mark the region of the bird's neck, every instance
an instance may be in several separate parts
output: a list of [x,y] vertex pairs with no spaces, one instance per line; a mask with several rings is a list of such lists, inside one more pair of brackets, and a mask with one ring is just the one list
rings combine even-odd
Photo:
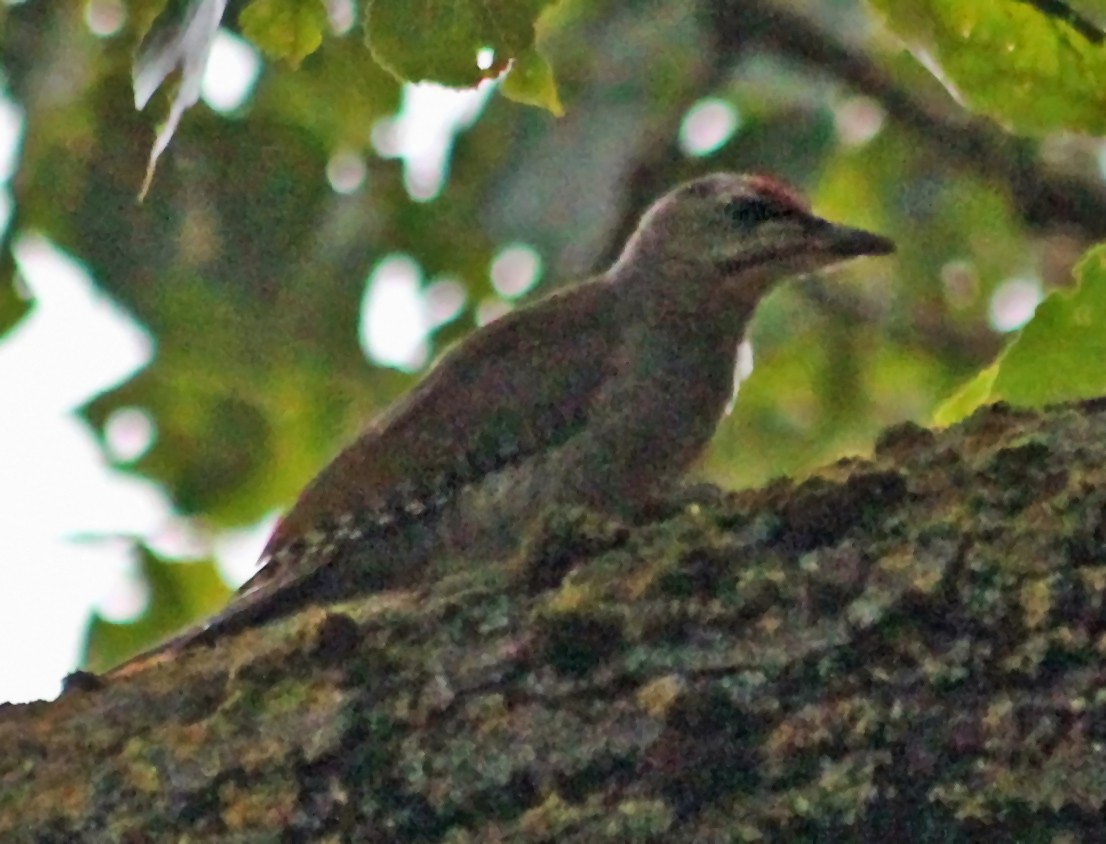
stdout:
[[685,349],[694,354],[716,355],[722,349],[734,350],[741,339],[757,302],[741,295],[740,285],[728,285],[724,279],[696,276],[702,269],[670,260],[661,264],[632,263],[616,267],[608,282],[620,286],[623,292],[615,298],[620,311],[618,321],[627,340],[645,352],[651,347],[667,350]]
[[[622,336],[619,356],[621,373],[642,406],[657,404],[680,408],[681,419],[694,421],[695,437],[708,439],[732,397],[737,352],[749,315],[720,301],[697,301],[694,296],[664,296],[664,291],[653,291],[643,285],[642,296],[623,296],[616,299],[627,310],[621,314]],[[679,428],[678,421],[667,426]]]

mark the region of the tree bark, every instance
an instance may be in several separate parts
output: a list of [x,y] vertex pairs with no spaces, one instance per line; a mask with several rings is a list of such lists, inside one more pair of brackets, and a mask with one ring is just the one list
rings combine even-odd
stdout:
[[79,676],[58,701],[0,708],[0,841],[648,841],[1105,840],[1106,676],[1106,401],[1029,412],[994,406],[941,433],[904,424],[884,434],[871,461],[846,460],[809,479],[736,494],[708,496],[629,528],[588,513],[558,513],[509,567],[470,570],[416,592],[390,592],[345,605],[318,607],[122,677]]

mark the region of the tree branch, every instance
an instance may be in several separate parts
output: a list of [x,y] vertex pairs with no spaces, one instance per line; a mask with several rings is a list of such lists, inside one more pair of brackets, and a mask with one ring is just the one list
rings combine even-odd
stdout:
[[1061,0],[1020,0],[1034,7],[1043,14],[1061,21],[1068,25],[1089,42],[1096,45],[1101,44],[1106,37],[1106,33],[1099,26],[1066,3]]
[[1061,833],[1084,841],[1103,838],[1106,765],[1099,747],[1106,716],[1102,647],[1106,594],[1106,402],[1028,413],[995,407],[937,435],[907,424],[884,434],[872,462],[846,461],[809,480],[707,501],[629,531],[592,514],[566,513],[507,570],[477,568],[419,591],[382,594],[349,604],[313,609],[123,678],[84,679],[56,702],[0,708],[0,838],[6,841],[169,840],[588,841],[607,840],[706,841],[737,831],[756,840],[1049,840]]
[[1106,238],[1106,187],[1099,181],[1053,172],[1038,159],[1033,142],[1006,134],[986,120],[953,113],[905,90],[872,59],[848,47],[807,18],[771,0],[724,0],[710,5],[718,43],[744,49],[750,41],[841,80],[857,91],[879,102],[891,118],[914,133],[920,141],[938,151],[949,162],[987,176],[1007,186],[1019,212],[1029,226],[1044,229],[1075,225],[1090,239]]

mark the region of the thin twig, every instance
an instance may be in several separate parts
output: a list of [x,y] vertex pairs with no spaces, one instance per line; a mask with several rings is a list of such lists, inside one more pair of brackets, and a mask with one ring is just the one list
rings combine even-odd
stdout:
[[1096,45],[1101,44],[1106,38],[1106,33],[1090,19],[1060,0],[1019,0],[1032,6],[1045,15],[1063,22],[1075,30],[1088,41]]
[[870,57],[843,44],[833,35],[796,12],[768,0],[719,0],[710,4],[718,41],[746,47],[750,39],[777,53],[833,76],[880,103],[888,115],[949,162],[1008,185],[1016,206],[1027,225],[1041,229],[1077,227],[1090,239],[1106,239],[1106,187],[1099,181],[1058,173],[1046,167],[1038,158],[1034,143],[1004,133],[988,120],[968,117],[907,91]]

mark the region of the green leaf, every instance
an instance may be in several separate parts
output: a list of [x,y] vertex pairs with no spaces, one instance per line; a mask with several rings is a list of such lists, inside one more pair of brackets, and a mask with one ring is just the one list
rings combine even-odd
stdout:
[[[325,49],[320,50],[299,68],[275,66],[268,73],[266,85],[259,87],[254,103],[255,109],[272,111],[289,124],[306,127],[326,151],[341,148],[358,149],[364,145],[378,119],[395,113],[401,105],[401,87],[397,80],[375,62],[359,36],[328,38]],[[327,103],[327,108],[320,108],[319,103]]]
[[942,427],[947,427],[968,416],[979,407],[991,400],[992,389],[999,369],[999,363],[995,362],[964,384],[938,407],[933,416],[933,424]]
[[502,85],[501,92],[508,98],[517,102],[544,108],[559,117],[563,115],[564,110],[559,98],[551,66],[535,48],[531,47],[516,59]]
[[939,407],[934,416],[936,424],[947,425],[967,416],[982,404],[1003,400],[1026,407],[1096,397],[1106,394],[1106,330],[1106,243],[1089,250],[1075,269],[1075,290],[1054,292],[1039,305],[1032,319],[1008,346],[997,361],[962,387]]
[[295,66],[320,47],[328,23],[327,12],[322,0],[255,0],[239,15],[239,23],[245,35],[271,57],[286,60]]
[[130,0],[126,8],[128,20],[136,36],[141,40],[145,38],[157,21],[159,27],[169,25],[185,16],[187,11],[192,4],[187,0]]
[[[403,81],[431,80],[454,87],[470,87],[484,79],[498,76],[533,46],[535,21],[542,9],[555,0],[372,0],[368,7],[366,25],[368,43],[376,60]],[[485,67],[478,66],[477,57],[484,49],[493,51]]]
[[10,243],[5,241],[3,250],[0,254],[0,337],[20,322],[33,306],[33,302],[21,295],[16,285],[16,269],[10,248]]
[[1106,394],[1106,291],[1106,245],[1098,245],[1085,255],[1074,271],[1078,286],[1072,291],[1055,291],[1040,304],[1033,318],[1003,354],[992,393],[992,400],[1000,398],[1017,404],[1034,406],[1063,401],[1095,397]]
[[93,671],[103,671],[164,639],[225,603],[231,593],[211,562],[176,562],[163,560],[142,545],[136,549],[142,576],[149,589],[149,602],[143,614],[133,622],[115,623],[94,614],[90,624],[83,667]]
[[900,36],[956,98],[972,109],[987,114],[1015,131],[1039,133],[1061,128],[1098,134],[1106,133],[1106,44],[1095,22],[1081,17],[1046,14],[1046,4],[997,0],[870,0],[894,32]]

